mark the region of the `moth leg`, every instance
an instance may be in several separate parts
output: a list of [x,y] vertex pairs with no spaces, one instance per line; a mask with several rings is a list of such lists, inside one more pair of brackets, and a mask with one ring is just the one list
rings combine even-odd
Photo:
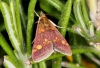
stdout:
[[34,40],[33,40],[31,44],[35,43],[34,42]]
[[28,59],[28,60],[25,61],[25,64],[29,65],[33,63],[32,57],[31,55]]

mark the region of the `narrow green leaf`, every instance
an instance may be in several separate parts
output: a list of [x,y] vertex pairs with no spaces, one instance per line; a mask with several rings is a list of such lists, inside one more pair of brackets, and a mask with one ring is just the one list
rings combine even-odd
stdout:
[[13,22],[12,18],[13,20],[12,16],[9,6],[4,2],[0,1],[0,6],[2,14],[4,19],[4,23],[8,34],[11,42],[15,50],[19,52],[20,53],[21,52],[19,46],[19,42],[17,37],[16,32],[14,28]]
[[[48,13],[52,16],[53,16],[58,19],[60,18],[60,12],[49,3],[47,1],[49,0],[43,0],[45,1],[40,0],[40,6],[42,10]],[[55,12],[56,12],[56,13],[55,14]]]
[[39,64],[34,64],[33,63],[32,68],[39,68],[38,65]]
[[86,23],[90,21],[88,11],[87,13],[87,9],[85,0],[81,0],[82,9],[83,15],[85,22],[85,24],[88,24]]
[[58,0],[45,0],[49,3],[61,12],[64,5],[65,4],[63,4]]
[[52,68],[61,68],[61,66],[62,58],[60,57],[58,58],[52,59]]
[[[1,33],[0,34],[0,44],[1,46],[5,51],[12,59],[16,65],[16,66],[20,65],[18,64],[19,63],[14,53],[13,52],[13,51],[10,46],[5,39]],[[16,62],[17,62],[17,63],[16,63]]]
[[84,22],[86,25],[89,31],[91,37],[95,36],[94,35],[94,27],[92,22],[90,21],[89,16],[87,9],[85,0],[81,0],[82,10],[83,17],[85,22]]
[[80,1],[82,0],[76,0],[74,3],[74,7],[73,5],[74,9],[74,14],[77,21],[77,23],[80,27],[82,31],[82,33],[84,36],[84,37],[88,39],[89,38],[90,38],[89,32],[85,24],[82,13],[81,6],[82,8]]
[[100,66],[100,62],[96,56],[94,54],[90,53],[85,53],[86,56],[93,61]]
[[16,12],[15,10],[16,16],[16,21],[18,34],[18,39],[20,46],[20,50],[24,53],[25,52],[23,48],[23,42],[22,29],[21,24],[20,11],[20,0],[16,0]]
[[62,12],[62,14],[58,23],[58,25],[61,27],[65,27],[60,29],[59,30],[64,37],[66,35],[67,25],[68,25],[71,12],[72,2],[72,0],[68,0],[66,3]]
[[16,34],[18,34],[18,33],[17,29],[18,31],[17,26],[15,14],[15,4],[14,0],[9,0],[10,7],[9,5],[11,12],[12,16],[13,20],[12,18],[13,23],[12,23],[14,27],[13,27],[15,31]]
[[31,54],[31,48],[32,40],[31,42],[33,29],[31,28],[33,28],[34,20],[34,11],[35,5],[37,0],[31,0],[29,4],[28,11],[28,17],[27,30],[27,35],[26,39],[27,45],[27,52],[29,57]]
[[41,61],[43,62],[39,62],[39,68],[46,68],[46,64],[45,61]]
[[20,68],[21,66],[17,63],[19,62],[13,62],[15,61],[8,56],[4,56],[4,66],[8,68]]
[[73,55],[73,59],[74,61],[72,62],[77,63],[80,65],[82,64],[82,59],[80,54],[75,54]]
[[20,12],[21,20],[22,24],[21,22],[22,28],[23,40],[23,48],[26,53],[26,27],[27,25],[26,24],[25,13],[21,4],[20,3],[19,9],[20,7]]

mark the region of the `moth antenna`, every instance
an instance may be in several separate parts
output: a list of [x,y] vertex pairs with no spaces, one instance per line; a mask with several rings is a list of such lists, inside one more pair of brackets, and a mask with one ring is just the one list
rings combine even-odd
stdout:
[[36,16],[40,17],[38,13],[34,10],[34,11],[36,15]]
[[59,28],[66,28],[64,27],[58,26],[50,20],[49,20],[53,25]]
[[35,23],[39,23],[37,22],[39,21],[35,22]]
[[57,26],[55,23],[56,27],[61,28],[67,28],[65,27]]

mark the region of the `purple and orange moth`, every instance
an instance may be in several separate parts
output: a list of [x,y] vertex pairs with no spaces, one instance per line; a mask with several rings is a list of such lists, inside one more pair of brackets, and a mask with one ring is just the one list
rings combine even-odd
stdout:
[[55,24],[47,18],[45,14],[42,12],[41,11],[40,16],[38,22],[36,33],[36,36],[35,37],[33,46],[32,51],[32,58],[34,62],[39,62],[47,58],[55,51],[59,52],[66,55],[71,56],[72,54],[71,50],[69,45],[65,39],[60,33],[55,26]]

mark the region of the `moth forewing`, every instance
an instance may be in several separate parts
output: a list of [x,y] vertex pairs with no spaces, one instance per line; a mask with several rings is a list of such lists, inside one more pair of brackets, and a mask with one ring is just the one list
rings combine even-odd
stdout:
[[[41,29],[39,29],[40,27],[39,26],[40,26],[40,24],[38,24],[38,26],[37,26],[36,36],[35,35],[34,44],[33,44],[33,49],[32,49],[32,58],[33,58],[34,62],[39,62],[47,58],[48,57],[55,51],[53,50],[53,45],[52,42],[51,43],[50,36],[49,36],[50,33],[49,33],[49,31],[45,31],[44,29],[41,28]],[[42,30],[41,30],[42,29]]]

